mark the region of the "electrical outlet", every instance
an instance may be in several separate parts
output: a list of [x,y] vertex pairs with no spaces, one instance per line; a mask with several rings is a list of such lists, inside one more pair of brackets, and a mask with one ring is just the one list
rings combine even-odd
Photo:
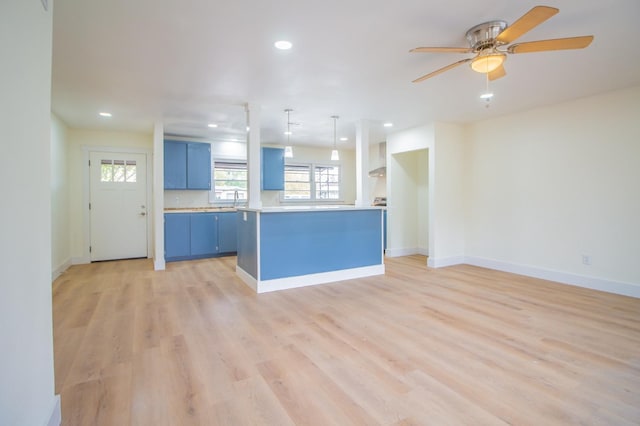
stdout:
[[591,256],[589,255],[582,255],[582,263],[585,265],[591,265],[592,261]]

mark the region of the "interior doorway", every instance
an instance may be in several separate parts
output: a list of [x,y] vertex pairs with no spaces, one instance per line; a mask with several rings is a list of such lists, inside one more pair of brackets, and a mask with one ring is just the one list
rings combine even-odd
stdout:
[[393,201],[389,209],[389,224],[391,256],[401,256],[415,254],[429,255],[429,149],[423,149],[410,151],[393,154],[389,157],[390,164],[388,168],[390,191],[390,197]]
[[96,261],[148,257],[147,155],[143,153],[133,153],[90,151],[89,156],[89,187],[90,261]]

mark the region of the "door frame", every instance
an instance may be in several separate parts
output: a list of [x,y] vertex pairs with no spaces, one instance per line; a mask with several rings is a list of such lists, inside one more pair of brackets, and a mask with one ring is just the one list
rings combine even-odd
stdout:
[[111,146],[104,146],[82,145],[82,152],[83,163],[82,172],[82,193],[83,207],[82,222],[83,238],[82,263],[91,263],[91,258],[89,250],[91,243],[90,218],[89,208],[90,196],[90,176],[89,161],[91,152],[103,152],[145,154],[146,158],[146,189],[145,189],[147,200],[147,258],[152,258],[154,236],[152,232],[153,228],[152,224],[153,212],[155,203],[153,202],[152,183],[153,174],[152,169],[153,164],[152,149],[148,148],[135,148]]

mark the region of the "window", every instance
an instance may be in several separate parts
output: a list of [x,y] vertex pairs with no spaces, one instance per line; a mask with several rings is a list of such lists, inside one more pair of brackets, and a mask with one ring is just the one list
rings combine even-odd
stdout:
[[311,166],[307,165],[287,165],[285,167],[285,183],[284,200],[311,200],[311,172],[310,174]]
[[303,200],[313,201],[332,200],[339,200],[340,196],[340,166],[330,166],[306,164],[285,164],[285,181],[284,200],[290,201]]
[[126,182],[131,183],[135,183],[137,179],[136,160],[119,160],[101,159],[101,182],[111,182],[122,183]]
[[210,197],[210,202],[233,201],[239,200],[243,201],[247,201],[247,166],[246,161],[227,161],[213,161],[213,178],[212,193]]
[[321,200],[335,200],[339,199],[340,181],[340,171],[338,166],[315,166],[315,189],[316,199]]

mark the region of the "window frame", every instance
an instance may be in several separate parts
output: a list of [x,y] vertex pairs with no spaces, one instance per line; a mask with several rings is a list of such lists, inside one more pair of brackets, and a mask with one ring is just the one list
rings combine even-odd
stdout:
[[[249,186],[248,177],[249,169],[247,159],[245,158],[222,156],[224,155],[212,155],[211,162],[211,182],[212,180],[211,188],[208,195],[208,200],[210,204],[227,206],[235,204],[237,206],[246,205],[248,201],[248,184]],[[216,191],[215,166],[216,162],[221,163],[235,163],[244,164],[247,175],[246,185],[247,187],[246,194],[246,198],[239,198],[236,203],[233,199],[216,199]]]
[[[286,166],[300,166],[309,168],[310,186],[310,198],[306,199],[294,199],[286,198],[286,190],[280,191],[280,202],[284,204],[288,203],[295,204],[311,203],[318,204],[324,204],[341,203],[344,201],[343,196],[343,168],[341,164],[334,164],[318,162],[319,163],[301,162],[292,162],[285,162],[285,177],[286,175]],[[316,170],[318,167],[329,168],[338,168],[338,197],[331,199],[316,198],[317,191]],[[285,188],[286,186],[286,177],[285,179]]]

